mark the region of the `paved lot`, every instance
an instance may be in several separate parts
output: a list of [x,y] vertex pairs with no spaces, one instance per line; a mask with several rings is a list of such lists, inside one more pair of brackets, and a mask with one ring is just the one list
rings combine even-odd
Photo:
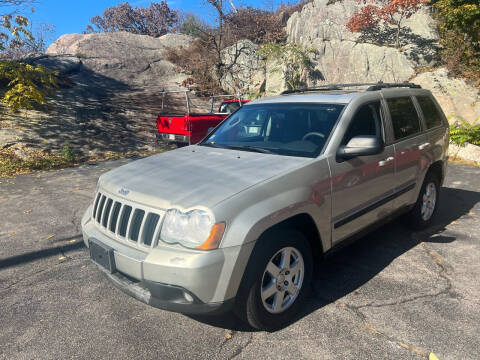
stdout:
[[122,160],[45,173],[20,176],[12,179],[0,179],[0,359],[49,359],[68,358],[91,359],[223,359],[230,358],[261,359],[303,358],[322,359],[405,359],[426,358],[432,350],[440,359],[480,359],[480,168],[452,164],[442,196],[441,209],[435,225],[425,233],[410,233],[398,221],[384,227],[331,257],[318,266],[309,303],[297,322],[276,333],[252,332],[230,316],[218,318],[193,318],[152,308],[130,298],[109,284],[91,263],[80,239],[80,219],[85,209],[92,200],[96,180],[101,173],[126,161]]

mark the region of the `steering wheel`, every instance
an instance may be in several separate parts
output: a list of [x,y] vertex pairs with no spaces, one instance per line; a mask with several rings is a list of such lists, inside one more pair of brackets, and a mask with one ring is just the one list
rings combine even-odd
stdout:
[[302,141],[306,140],[308,137],[313,136],[317,136],[323,139],[325,139],[325,135],[319,132],[310,132],[306,134],[305,134],[302,139]]

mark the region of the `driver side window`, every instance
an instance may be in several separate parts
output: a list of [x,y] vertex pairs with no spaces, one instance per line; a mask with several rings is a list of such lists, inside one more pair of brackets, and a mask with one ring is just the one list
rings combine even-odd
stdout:
[[382,139],[381,114],[381,105],[379,100],[375,102],[369,103],[362,106],[358,109],[351,122],[347,131],[346,132],[341,145],[346,145],[353,137],[358,136],[367,135],[376,136]]

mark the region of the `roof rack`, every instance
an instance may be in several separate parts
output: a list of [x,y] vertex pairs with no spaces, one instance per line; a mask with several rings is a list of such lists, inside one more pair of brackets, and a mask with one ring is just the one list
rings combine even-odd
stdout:
[[401,87],[408,88],[421,88],[421,86],[410,82],[392,83],[385,83],[381,81],[375,83],[349,83],[329,84],[320,86],[312,87],[308,87],[283,91],[280,95],[286,95],[296,93],[308,92],[325,91],[341,90],[346,88],[359,87],[363,87],[368,86],[367,91],[375,91],[380,90],[386,88],[397,88]]

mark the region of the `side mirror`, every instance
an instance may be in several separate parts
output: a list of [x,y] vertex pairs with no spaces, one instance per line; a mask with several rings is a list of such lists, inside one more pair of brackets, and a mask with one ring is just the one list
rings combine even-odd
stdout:
[[362,156],[376,155],[382,152],[384,148],[383,141],[376,136],[366,135],[362,135],[353,137],[346,145],[339,148],[337,152],[337,156],[342,159],[347,160],[355,157]]

